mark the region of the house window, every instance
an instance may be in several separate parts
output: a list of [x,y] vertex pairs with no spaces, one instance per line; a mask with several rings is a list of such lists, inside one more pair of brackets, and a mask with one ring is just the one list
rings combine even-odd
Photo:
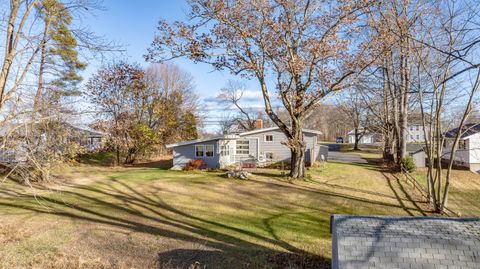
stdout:
[[273,153],[271,152],[266,152],[265,154],[265,158],[268,160],[273,160]]
[[265,142],[273,142],[273,135],[265,135]]
[[248,155],[249,153],[249,141],[247,140],[240,140],[236,142],[236,154],[244,155]]
[[419,131],[419,127],[421,126],[417,125],[416,127],[416,131]]
[[220,150],[220,155],[223,156],[229,156],[229,147],[226,145],[221,145]]
[[413,131],[413,126],[410,126],[409,130],[410,128],[410,131]]
[[198,157],[203,157],[204,155],[204,145],[195,145],[195,156]]
[[467,149],[466,148],[466,140],[459,140],[459,142],[458,149],[463,150]]
[[214,155],[214,145],[206,145],[205,148],[205,156],[208,157],[213,157]]
[[416,135],[416,136],[417,141],[420,137],[419,135]]

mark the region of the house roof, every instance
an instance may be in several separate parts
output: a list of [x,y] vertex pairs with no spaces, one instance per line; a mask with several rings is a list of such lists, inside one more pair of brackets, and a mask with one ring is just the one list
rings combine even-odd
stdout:
[[[25,135],[31,131],[32,127],[32,125],[38,124],[40,123],[30,123],[26,122],[28,123],[12,123],[4,125],[0,127],[0,137],[2,137],[14,134],[21,135]],[[80,132],[87,135],[91,137],[100,137],[105,136],[105,133],[100,132],[92,129],[83,127],[75,126],[69,123],[63,123],[63,126],[77,132]]]
[[[233,139],[237,139],[243,136],[255,134],[270,131],[279,129],[279,127],[273,127],[269,128],[266,128],[254,130],[236,134],[232,134],[215,136],[198,139],[178,142],[176,143],[166,145],[166,148],[172,148],[174,147],[187,145],[217,140]],[[314,130],[307,129],[303,129],[304,134],[305,133],[322,134],[322,132]]]
[[420,152],[425,150],[425,144],[423,143],[408,143],[407,146],[407,152],[411,153],[415,153]]
[[[250,135],[260,133],[270,131],[277,130],[281,129],[278,127],[273,127],[269,128],[266,128],[258,129],[241,133],[238,134],[241,136]],[[314,130],[308,129],[303,129],[301,130],[305,133],[311,133],[320,135],[323,134],[321,131]]]
[[71,124],[66,124],[66,126],[77,131],[82,132],[88,135],[88,136],[95,137],[101,137],[105,136],[105,133],[91,129],[87,127],[83,127],[75,126]]
[[450,268],[478,268],[480,247],[480,218],[455,218],[368,216],[334,215],[331,222],[332,242],[332,268],[445,268],[446,264]]
[[226,139],[235,139],[240,137],[237,135],[218,135],[220,136],[215,136],[198,139],[193,140],[183,141],[171,144],[166,145],[166,148],[172,148],[174,147],[187,145],[210,141]]
[[[355,129],[353,129],[346,134],[349,135],[355,134]],[[369,131],[371,130],[367,129],[365,130],[365,134],[375,134],[377,133],[373,133]],[[364,131],[364,127],[359,127],[358,129],[358,133],[359,131],[360,133]]]
[[[466,138],[470,136],[480,132],[480,123],[469,123],[471,124],[466,124],[461,130],[461,138]],[[455,128],[446,132],[445,135],[446,138],[454,138],[457,134],[459,130],[459,128]]]

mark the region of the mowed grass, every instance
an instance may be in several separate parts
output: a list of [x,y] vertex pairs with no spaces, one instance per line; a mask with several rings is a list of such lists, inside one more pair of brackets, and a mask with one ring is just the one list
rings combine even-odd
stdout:
[[219,172],[194,172],[172,171],[150,168],[108,168],[85,166],[67,168],[59,174],[63,183],[31,188],[7,181],[0,186],[0,268],[256,268],[329,268],[331,255],[330,214],[409,215],[429,215],[428,208],[416,195],[406,192],[407,187],[403,181],[370,164],[360,165],[329,163],[325,166],[309,170],[309,180],[290,183],[276,170],[260,170],[248,181],[227,179]]
[[[473,216],[480,217],[480,176],[477,174],[467,170],[452,170],[451,183],[449,191],[449,198],[447,207],[456,213],[466,217]],[[413,174],[418,181],[427,189],[427,168],[419,168]],[[442,172],[445,177],[448,170],[443,170]]]

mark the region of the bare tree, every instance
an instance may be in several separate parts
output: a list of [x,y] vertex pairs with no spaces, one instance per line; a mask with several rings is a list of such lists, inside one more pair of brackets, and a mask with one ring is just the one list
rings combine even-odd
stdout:
[[352,129],[351,122],[347,115],[340,110],[336,104],[320,104],[310,115],[305,121],[306,127],[310,129],[315,129],[320,130],[323,134],[323,138],[327,141],[335,141],[337,137],[346,137],[348,132]]
[[[31,34],[27,24],[30,20],[31,14],[35,7],[38,1],[34,0],[30,1],[26,0],[11,0],[10,5],[5,41],[5,45],[4,56],[0,73],[0,109],[2,109],[8,96],[13,95],[19,84],[23,81],[40,49],[40,43],[35,40],[39,38]],[[15,59],[21,56],[23,56],[27,58],[26,62],[18,72],[12,83],[12,90],[8,92],[7,86]]]
[[[378,47],[382,52],[382,57],[378,57],[378,64],[381,68],[381,76],[384,80],[384,95],[387,103],[384,104],[391,114],[391,118],[388,120],[390,125],[387,130],[387,142],[394,144],[386,147],[396,149],[396,161],[399,167],[403,159],[407,156],[408,115],[412,85],[415,79],[412,73],[413,51],[413,41],[419,27],[419,18],[427,12],[429,8],[433,8],[435,4],[424,1],[396,0],[384,1],[379,13],[375,15],[379,18],[373,27],[375,31],[373,38],[378,42]],[[394,132],[389,134],[390,130]]]
[[[464,133],[468,131],[465,124],[473,111],[474,102],[478,95],[478,89],[480,85],[480,65],[476,61],[480,42],[478,30],[474,25],[479,24],[478,8],[470,1],[461,1],[457,3],[446,2],[438,6],[436,12],[431,14],[422,21],[424,36],[415,39],[416,46],[415,51],[418,62],[417,70],[418,74],[424,74],[424,84],[417,85],[425,137],[425,147],[427,156],[428,168],[427,176],[428,184],[428,194],[430,201],[437,212],[443,212],[448,204],[448,198],[450,183],[452,179],[452,169],[459,142]],[[445,124],[449,109],[449,101],[462,99],[462,110],[455,120],[456,124],[453,132],[445,133],[447,129],[453,127]],[[447,171],[444,176],[442,169],[442,159],[447,159]],[[450,137],[447,144],[445,135]]]
[[[407,156],[406,147],[406,133],[409,112],[413,110],[421,111],[421,119],[423,126],[427,159],[428,196],[436,212],[443,212],[448,200],[448,191],[451,178],[451,171],[458,142],[464,129],[465,121],[473,109],[473,102],[478,95],[478,70],[480,66],[476,60],[478,53],[478,10],[473,1],[468,0],[452,2],[446,1],[425,1],[391,0],[383,3],[381,9],[373,16],[378,23],[373,23],[372,41],[382,54],[368,74],[372,82],[366,90],[370,110],[382,127],[385,141],[384,159],[392,160],[392,153],[396,151],[396,164],[402,168],[402,160]],[[446,129],[450,127],[446,123],[452,108],[449,103],[453,100],[461,100],[462,111],[461,115],[457,115],[456,124],[458,132],[454,135],[450,146],[448,158],[443,154]],[[448,159],[448,168],[446,176],[442,171],[442,160]],[[469,86],[466,81],[472,81]]]
[[[265,106],[265,112],[287,137],[286,145],[291,149],[291,178],[302,178],[305,174],[305,147],[302,130],[305,119],[328,93],[345,88],[353,74],[361,70],[367,63],[363,56],[369,46],[365,46],[355,38],[359,33],[366,8],[372,5],[373,1],[311,1],[307,0],[287,1],[212,1],[194,0],[189,2],[190,9],[188,22],[177,22],[170,24],[164,21],[159,22],[158,32],[146,58],[150,61],[165,61],[179,57],[188,57],[194,61],[208,63],[218,69],[227,69],[235,74],[248,76],[256,79],[262,92]],[[278,94],[285,110],[288,114],[288,121],[282,120],[272,108],[271,99],[273,91]]]
[[[5,42],[1,61],[0,80],[0,113],[2,117],[0,128],[3,133],[1,151],[11,151],[13,158],[7,156],[8,161],[0,164],[12,174],[18,173],[28,177],[23,180],[48,180],[51,168],[73,156],[75,152],[81,151],[75,138],[76,134],[68,126],[67,122],[72,121],[74,110],[74,95],[79,92],[74,85],[82,79],[77,72],[83,69],[84,65],[80,58],[80,51],[91,52],[92,47],[84,45],[84,40],[96,45],[98,50],[110,48],[103,43],[95,43],[95,34],[85,35],[87,29],[74,26],[83,16],[85,10],[96,11],[98,6],[96,0],[73,0],[69,1],[49,0],[12,0],[5,4],[6,20],[0,22],[3,30],[1,40]],[[36,114],[40,106],[41,102],[41,114]]]
[[239,115],[235,117],[231,120],[237,123],[241,130],[249,131],[255,129],[255,119],[251,112],[250,112],[240,104],[245,93],[246,89],[245,84],[239,81],[229,80],[226,86],[222,88],[220,92],[217,97],[220,101],[222,103],[229,107],[232,105],[239,111]]
[[354,132],[354,146],[353,150],[359,150],[358,146],[359,142],[366,133],[370,131],[369,126],[370,114],[367,108],[367,104],[365,103],[360,91],[358,87],[354,90],[349,92],[345,97],[341,98],[341,103],[338,104],[338,108],[344,113],[346,114],[350,122]]

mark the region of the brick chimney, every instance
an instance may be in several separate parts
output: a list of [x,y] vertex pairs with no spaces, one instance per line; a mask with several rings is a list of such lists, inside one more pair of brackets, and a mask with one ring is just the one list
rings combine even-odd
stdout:
[[263,127],[263,120],[261,119],[256,119],[255,124],[255,128],[258,129],[262,129]]

